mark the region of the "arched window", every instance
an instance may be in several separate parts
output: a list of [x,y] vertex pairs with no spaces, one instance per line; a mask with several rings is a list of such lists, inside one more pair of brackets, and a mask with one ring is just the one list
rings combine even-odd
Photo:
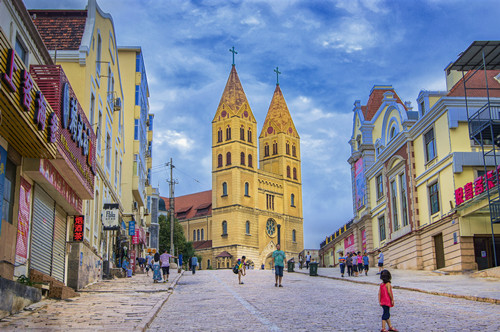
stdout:
[[223,221],[222,224],[222,235],[227,235],[227,221]]
[[252,155],[250,153],[248,156],[248,167],[253,167]]
[[278,152],[278,144],[275,140],[273,144],[273,155],[277,154]]
[[247,132],[247,136],[248,136],[247,138],[248,142],[252,142],[252,132],[250,128],[249,128]]
[[240,140],[244,141],[245,139],[245,131],[243,126],[241,126],[240,131]]
[[218,157],[218,167],[222,167],[223,165],[223,159],[222,154],[219,154]]
[[193,241],[196,241],[196,230],[193,230]]
[[294,194],[291,194],[291,206],[294,207],[295,207],[295,206],[294,202],[295,196]]
[[197,233],[197,241],[200,241],[200,231],[198,228]]
[[264,147],[264,155],[265,157],[269,156],[269,145],[266,143]]
[[390,130],[390,139],[393,139],[396,135],[396,128],[394,127],[393,126]]
[[245,165],[245,153],[243,152],[241,152],[240,157],[240,163],[241,165]]
[[293,179],[297,180],[297,169],[295,168],[293,168]]
[[292,242],[296,242],[296,230],[292,230]]
[[286,142],[286,154],[289,155],[290,155],[290,146],[289,142]]
[[204,230],[202,227],[201,232],[201,239],[203,242],[204,238]]
[[287,166],[287,177],[290,178],[291,176],[291,170],[290,166]]
[[246,221],[246,229],[245,227],[246,231],[246,234],[250,234],[250,222],[248,221]]
[[292,156],[295,157],[296,157],[296,149],[295,145],[292,145]]
[[223,195],[221,196],[227,196],[227,183],[225,182],[223,182],[222,187]]
[[223,135],[222,130],[220,127],[218,130],[218,134],[217,138],[218,138],[217,142],[222,142],[223,138]]
[[226,154],[226,166],[229,165],[231,165],[231,154],[232,153],[228,152]]
[[227,126],[226,131],[226,140],[231,140],[231,130],[230,126]]
[[249,183],[247,182],[246,181],[244,186],[245,196],[249,196]]

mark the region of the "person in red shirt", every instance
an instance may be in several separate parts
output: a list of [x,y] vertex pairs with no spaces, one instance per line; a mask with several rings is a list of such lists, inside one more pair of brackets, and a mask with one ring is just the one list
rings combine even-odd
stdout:
[[[380,275],[381,282],[378,295],[379,300],[379,304],[383,307],[382,323],[382,327],[381,332],[386,332],[391,331],[398,332],[398,330],[393,327],[390,320],[390,307],[394,307],[394,298],[392,290],[391,280],[392,278],[390,272],[387,270],[383,270]],[[386,329],[386,323],[389,328],[389,330]]]

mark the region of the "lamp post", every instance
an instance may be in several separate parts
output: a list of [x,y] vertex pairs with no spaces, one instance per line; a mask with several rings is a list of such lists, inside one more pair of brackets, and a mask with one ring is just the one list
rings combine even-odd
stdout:
[[281,231],[280,233],[281,226],[279,223],[277,226],[277,243],[280,244],[280,239]]

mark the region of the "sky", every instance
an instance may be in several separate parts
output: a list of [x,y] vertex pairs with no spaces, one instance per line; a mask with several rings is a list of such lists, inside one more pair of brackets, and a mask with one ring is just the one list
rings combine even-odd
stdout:
[[[472,1],[468,0],[340,0],[336,1],[304,0],[235,1],[227,0],[186,1],[140,0],[97,0],[101,9],[113,16],[118,46],[142,46],[150,91],[150,112],[155,114],[153,152],[153,186],[160,187],[160,196],[168,196],[169,171],[165,165],[172,157],[174,166],[175,195],[179,196],[211,189],[211,124],[231,69],[232,55],[229,50],[233,45],[238,53],[235,57],[236,68],[260,132],[275,88],[276,76],[272,69],[279,67],[281,88],[300,137],[303,196],[304,248],[318,248],[321,242],[353,217],[349,143],[353,127],[353,104],[357,99],[365,106],[372,88],[376,84],[392,85],[403,101],[409,101],[417,109],[416,98],[421,90],[446,90],[444,68],[475,40],[498,40],[498,20],[500,16],[500,4],[495,0]],[[87,0],[24,0],[27,9],[85,9]]]

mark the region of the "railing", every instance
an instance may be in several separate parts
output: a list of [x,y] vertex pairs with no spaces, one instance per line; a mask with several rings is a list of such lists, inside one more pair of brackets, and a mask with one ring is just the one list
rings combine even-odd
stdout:
[[[475,137],[481,132],[488,127],[490,121],[500,122],[500,104],[490,104],[486,103],[486,104],[473,114],[469,118],[469,129],[470,137]],[[490,133],[485,133],[486,138],[493,139],[489,137]]]

